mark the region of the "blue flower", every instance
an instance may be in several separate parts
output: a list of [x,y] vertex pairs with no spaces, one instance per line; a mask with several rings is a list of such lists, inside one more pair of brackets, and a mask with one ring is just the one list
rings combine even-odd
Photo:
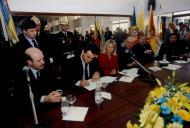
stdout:
[[187,97],[190,101],[190,94],[188,93],[184,95],[187,96]]
[[171,113],[171,109],[168,107],[162,104],[161,107],[161,111],[163,115],[166,115]]
[[176,122],[180,124],[183,124],[182,118],[178,115],[175,114],[172,119],[173,122]]
[[160,104],[166,102],[167,100],[167,98],[165,97],[161,97],[163,98],[158,99],[156,103]]

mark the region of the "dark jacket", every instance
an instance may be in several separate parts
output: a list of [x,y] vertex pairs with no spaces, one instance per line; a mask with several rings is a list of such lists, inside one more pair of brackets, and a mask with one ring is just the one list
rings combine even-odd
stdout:
[[[69,64],[65,65],[64,75],[63,80],[64,78],[64,86],[68,88],[70,88],[74,87],[76,82],[80,80],[82,80],[83,74],[83,70],[82,61],[80,57],[81,56],[75,56],[75,57],[69,60],[68,59],[68,63]],[[99,71],[101,75],[103,74],[99,66],[97,59],[92,60],[89,64],[89,72],[90,78],[93,76],[94,72]]]

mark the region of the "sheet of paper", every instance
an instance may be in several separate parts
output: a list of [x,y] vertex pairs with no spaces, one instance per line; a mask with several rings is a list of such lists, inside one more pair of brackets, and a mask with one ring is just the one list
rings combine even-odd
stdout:
[[168,64],[168,66],[161,67],[163,68],[171,70],[176,70],[182,67],[183,66],[172,64]]
[[119,81],[124,82],[126,82],[131,83],[134,79],[135,77],[122,76],[119,80]]
[[176,60],[175,62],[179,64],[183,64],[188,63],[187,61],[183,60]]
[[162,70],[161,68],[157,67],[149,67],[149,69],[153,71],[157,71]]
[[98,82],[92,82],[90,79],[89,81],[89,85],[87,86],[85,86],[83,87],[90,91],[95,89],[96,87],[96,83]]
[[107,76],[103,76],[105,77],[101,77],[100,80],[102,82],[111,83],[117,79],[117,77]]
[[73,121],[84,121],[86,115],[88,110],[88,107],[78,107],[72,106],[74,107],[69,108],[69,110],[68,114],[63,116],[62,119],[62,120]]
[[105,92],[101,92],[102,97],[106,99],[111,100],[112,96],[111,98],[111,93]]
[[119,73],[119,74],[132,77],[136,77],[140,75],[136,74],[138,73],[138,68],[133,68],[131,69],[125,69],[120,72]]
[[159,63],[164,64],[169,64],[171,62],[167,61],[160,60]]
[[[104,82],[109,83],[110,83],[116,80],[117,78],[118,77],[107,76],[103,76],[105,77],[101,77],[100,80],[101,81],[98,81],[100,84]],[[89,81],[89,85],[84,87],[85,88],[90,91],[95,89],[97,84],[97,82],[92,82],[92,80],[91,79],[87,80]],[[79,86],[80,86],[80,80],[74,85]]]

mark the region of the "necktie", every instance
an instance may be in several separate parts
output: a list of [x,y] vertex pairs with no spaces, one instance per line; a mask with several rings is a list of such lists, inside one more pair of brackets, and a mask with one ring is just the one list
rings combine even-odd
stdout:
[[88,80],[89,79],[87,66],[89,65],[85,64],[85,80]]
[[40,78],[40,71],[37,71],[36,74],[38,81]]
[[67,32],[64,32],[65,37],[67,37]]
[[32,41],[35,48],[38,48],[39,47],[36,41],[33,39]]

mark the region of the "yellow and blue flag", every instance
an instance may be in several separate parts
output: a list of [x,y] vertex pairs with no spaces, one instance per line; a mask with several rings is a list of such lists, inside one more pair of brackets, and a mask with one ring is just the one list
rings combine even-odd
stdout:
[[1,18],[1,22],[5,22],[1,24],[3,25],[1,26],[5,25],[6,30],[9,40],[13,42],[14,43],[18,42],[19,41],[16,31],[14,23],[12,17],[8,8],[8,6],[5,0],[0,0],[0,4]]
[[131,26],[136,26],[137,25],[136,20],[136,18],[135,7],[132,8],[134,8],[132,17]]

